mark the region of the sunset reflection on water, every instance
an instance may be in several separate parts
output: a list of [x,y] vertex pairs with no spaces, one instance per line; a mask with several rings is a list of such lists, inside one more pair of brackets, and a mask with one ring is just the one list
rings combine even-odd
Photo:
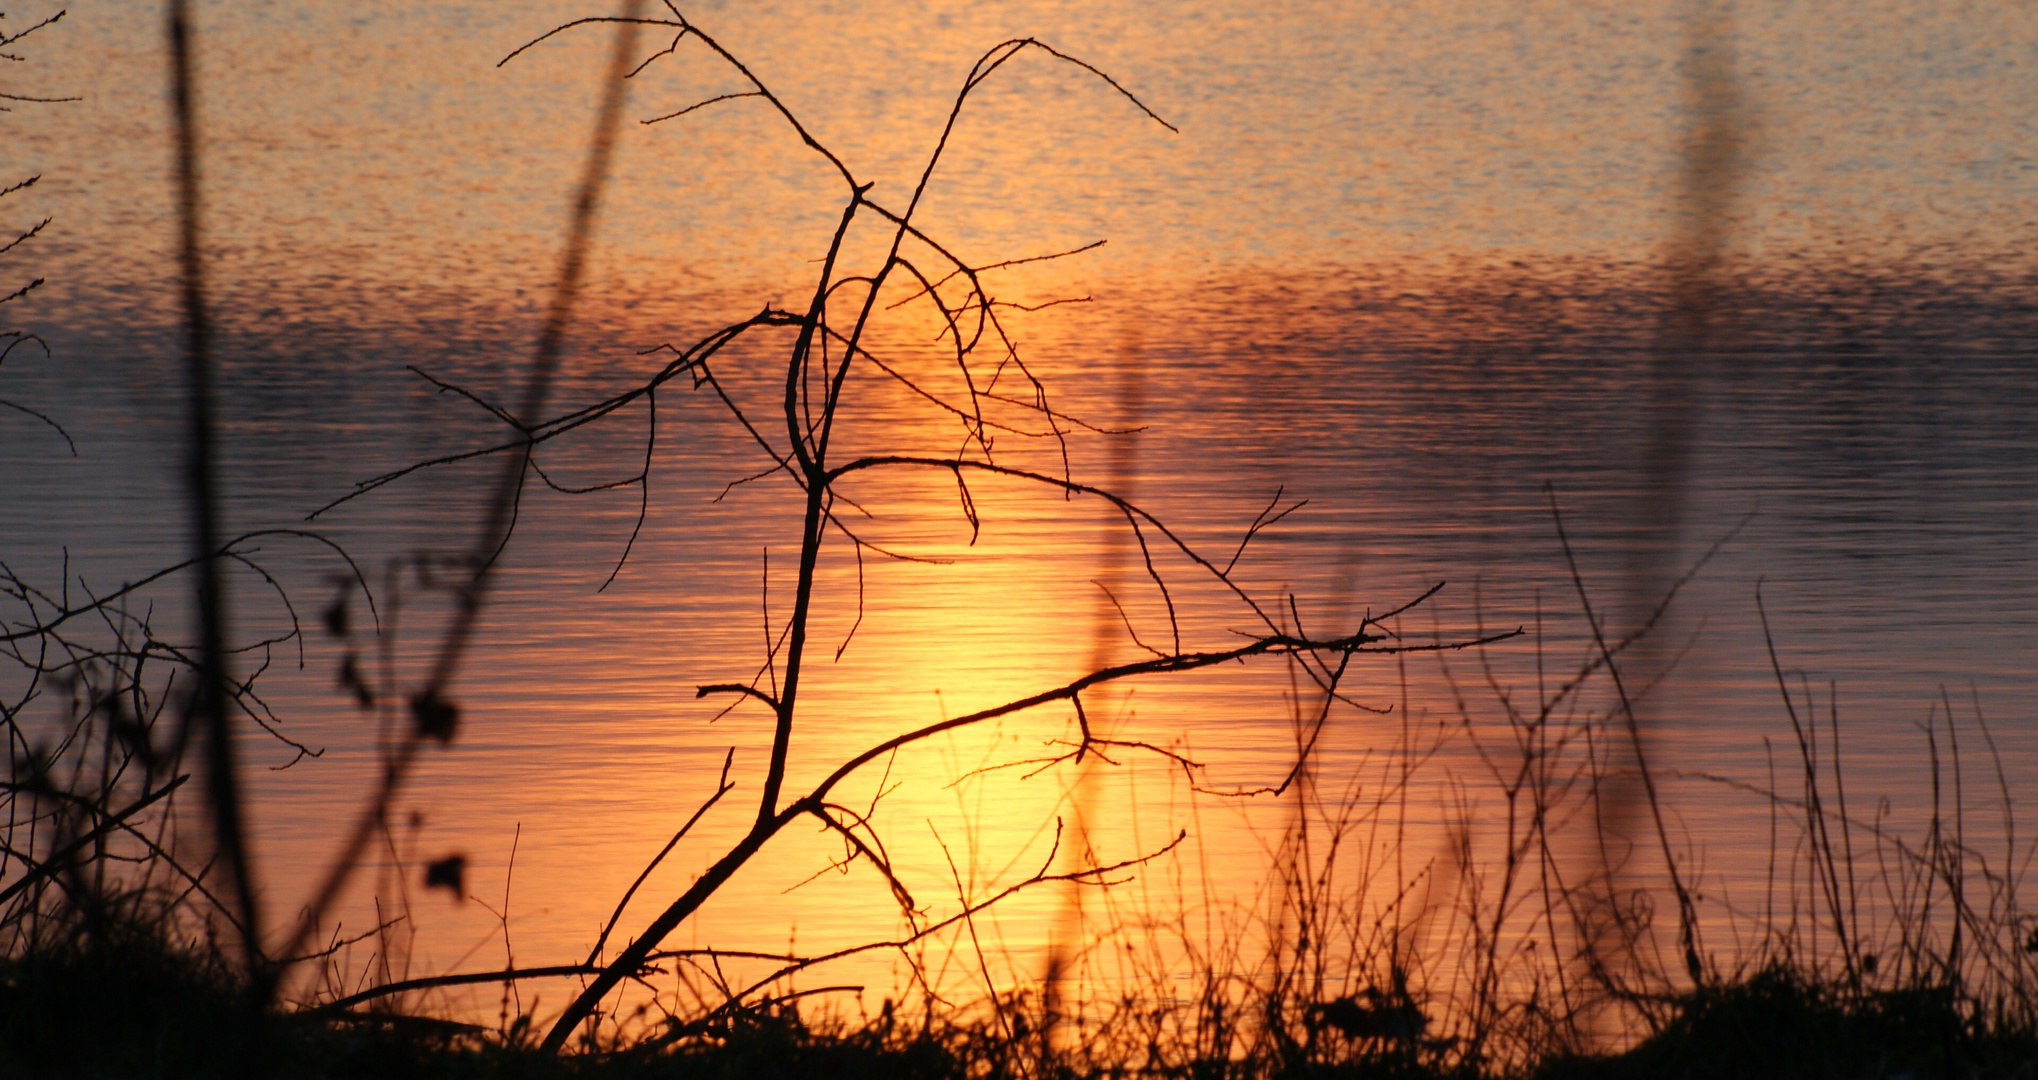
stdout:
[[[881,23],[853,12],[700,11],[887,200],[904,200],[967,60],[999,37],[1034,32],[1099,64],[1182,131],[1174,136],[1080,72],[1031,59],[989,83],[928,192],[926,227],[976,264],[1107,245],[994,276],[1017,345],[1058,411],[1125,434],[998,435],[1002,463],[1121,488],[1220,566],[1270,499],[1309,504],[1246,546],[1234,578],[1275,614],[1326,635],[1450,582],[1397,626],[1412,641],[1529,628],[1488,655],[1503,690],[1584,658],[1588,636],[1551,522],[1550,483],[1595,599],[1620,612],[1649,421],[1645,362],[1664,337],[1662,251],[1682,120],[1669,9],[1354,5],[1148,10],[1050,4],[913,9]],[[1737,26],[1755,149],[1731,235],[1726,330],[1694,361],[1696,430],[1679,562],[1740,526],[1662,631],[1684,657],[1659,694],[1655,745],[1681,825],[1722,891],[1746,885],[1768,844],[1768,810],[1698,776],[1761,782],[1781,716],[1751,598],[1759,580],[1789,666],[1836,681],[1860,785],[1917,811],[1916,722],[1946,685],[1975,685],[2018,776],[2038,761],[2033,400],[2028,206],[2031,27],[1990,6],[1968,21],[1888,3],[1856,9],[1844,35],[1801,8],[1747,9]],[[246,527],[291,521],[373,474],[501,435],[496,420],[413,379],[402,364],[505,395],[542,310],[601,37],[571,38],[491,71],[509,48],[582,9],[540,4],[207,11],[210,197],[227,358],[233,516]],[[602,592],[638,517],[636,490],[530,499],[465,679],[466,734],[412,785],[383,863],[466,852],[475,896],[507,908],[518,962],[578,960],[647,860],[708,792],[730,747],[739,787],[648,881],[619,934],[649,918],[750,822],[770,721],[756,704],[695,699],[696,685],[749,681],[787,615],[798,548],[798,496],[781,477],[728,486],[771,464],[706,393],[676,384],[662,396],[648,515],[627,563]],[[1191,839],[1110,896],[1046,886],[997,909],[978,927],[1000,986],[1043,979],[1052,955],[1149,922],[1265,935],[1272,858],[1296,799],[1192,794],[1277,784],[1315,703],[1276,660],[1101,691],[1089,704],[1098,725],[1202,764],[1140,749],[1041,770],[1076,730],[1063,702],[930,742],[867,768],[840,796],[872,819],[919,902],[940,911],[1076,857],[1109,864]],[[904,560],[828,547],[790,769],[794,788],[895,733],[1036,693],[1155,647],[1214,650],[1263,629],[1225,585],[1148,533],[1152,565],[1103,502],[1011,479],[971,479],[920,469],[847,482],[857,533]],[[81,458],[7,430],[8,559],[58,566],[57,537],[95,578],[129,577],[174,552],[169,262],[152,25],[87,16],[48,79],[93,93],[26,136],[64,232],[45,249],[52,364],[7,370],[8,393],[70,417]],[[630,385],[708,329],[771,304],[801,306],[839,206],[837,184],[755,101],[732,101],[628,136],[560,400],[568,408]],[[1386,807],[1403,763],[1421,757],[1397,874],[1446,854],[1454,821],[1490,822],[1475,742],[1498,694],[1470,656],[1359,660],[1305,791]],[[332,645],[315,641],[306,666],[264,676],[293,731],[327,756],[255,778],[258,855],[270,905],[291,908],[375,768],[365,723],[331,688]],[[819,952],[899,930],[887,887],[827,834],[795,827],[671,943]],[[320,519],[370,567],[468,542],[481,471],[423,473]],[[958,420],[866,366],[856,372],[836,454],[957,452]],[[509,953],[488,909],[412,894],[417,971],[496,965]],[[547,448],[545,463],[569,487],[626,476],[646,439],[641,408]],[[890,315],[870,348],[938,394],[961,388],[937,321],[912,306]],[[732,89],[702,57],[679,55],[641,78],[631,108],[646,119]],[[779,424],[779,333],[716,362],[738,404]],[[978,960],[954,937],[931,960],[958,998],[982,991]],[[421,649],[438,614],[413,581],[394,640]],[[904,991],[894,956],[841,973],[874,1000]],[[359,928],[401,890],[371,872],[344,918]],[[278,561],[316,594],[332,567],[281,550]],[[866,266],[882,233],[851,243]]]

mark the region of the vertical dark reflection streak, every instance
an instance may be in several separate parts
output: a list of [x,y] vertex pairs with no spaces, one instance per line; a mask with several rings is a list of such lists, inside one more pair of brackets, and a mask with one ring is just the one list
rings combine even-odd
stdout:
[[[385,760],[374,794],[358,817],[279,956],[287,959],[299,956],[345,888],[427,740],[449,745],[455,735],[458,712],[446,696],[465,656],[492,581],[490,573],[510,537],[536,440],[531,437],[543,414],[584,281],[596,213],[610,172],[644,0],[624,0],[612,49],[588,154],[576,191],[557,280],[516,416],[525,440],[522,452],[509,454],[468,558],[473,571],[459,590],[453,615],[440,641],[428,680],[410,699],[413,724]],[[282,971],[270,973],[269,995],[280,989]]]
[[258,906],[253,893],[234,748],[227,721],[227,598],[221,572],[219,502],[216,480],[216,446],[212,401],[212,329],[207,310],[200,215],[196,105],[192,52],[194,34],[187,0],[172,0],[167,16],[176,143],[181,285],[188,393],[186,478],[192,513],[192,541],[200,574],[198,611],[200,650],[199,682],[188,706],[184,737],[188,739],[194,726],[202,740],[215,856],[236,909],[244,960],[252,973],[262,966]]
[[[1745,106],[1734,71],[1731,0],[1686,0],[1679,12],[1686,35],[1681,63],[1687,124],[1671,210],[1672,227],[1664,255],[1663,309],[1655,343],[1647,357],[1644,445],[1626,540],[1626,569],[1621,614],[1629,627],[1642,627],[1677,579],[1695,445],[1703,422],[1702,409],[1711,361],[1730,337],[1723,300],[1729,281],[1726,257],[1733,230],[1732,213],[1744,173]],[[1644,818],[1654,820],[1660,852],[1677,890],[1686,973],[1696,985],[1705,979],[1693,905],[1680,878],[1678,858],[1664,829],[1648,769],[1648,742],[1674,713],[1663,678],[1672,659],[1670,626],[1660,624],[1637,641],[1622,662],[1633,696],[1623,693],[1622,711],[1628,715],[1629,745],[1609,764],[1601,823],[1626,852],[1643,846]],[[1604,865],[1610,911],[1618,903],[1622,865]]]
[[[1139,456],[1136,430],[1144,422],[1146,381],[1142,338],[1135,327],[1121,339],[1114,381],[1114,412],[1107,426],[1123,434],[1109,435],[1105,486],[1127,499],[1134,498]],[[1104,525],[1097,560],[1097,591],[1093,598],[1090,653],[1084,670],[1100,670],[1115,661],[1123,619],[1131,617],[1119,605],[1127,590],[1123,588],[1131,562],[1133,539],[1112,520]],[[1043,984],[1044,1040],[1054,1050],[1068,984],[1082,981],[1071,976],[1070,967],[1086,956],[1083,886],[1070,883],[1052,933]],[[1061,859],[1065,873],[1096,864],[1090,829],[1096,798],[1094,772],[1100,767],[1095,755],[1079,755],[1075,776],[1065,797],[1074,821]],[[1094,705],[1105,694],[1113,694],[1121,710],[1130,692],[1100,688],[1090,707],[1092,725],[1113,714]]]
[[1686,7],[1685,96],[1690,126],[1683,145],[1673,209],[1673,229],[1666,252],[1667,290],[1663,320],[1649,364],[1647,418],[1649,422],[1635,532],[1629,551],[1630,615],[1651,610],[1673,578],[1679,553],[1694,439],[1698,431],[1709,357],[1727,343],[1722,296],[1728,280],[1724,262],[1732,231],[1731,215],[1744,172],[1745,108],[1733,68],[1732,15],[1726,0],[1690,0]]

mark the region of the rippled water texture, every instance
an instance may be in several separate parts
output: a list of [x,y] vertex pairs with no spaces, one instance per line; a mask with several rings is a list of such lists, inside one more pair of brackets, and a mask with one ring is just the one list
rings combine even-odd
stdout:
[[[981,87],[929,187],[921,224],[976,265],[1107,243],[993,278],[1007,309],[1017,346],[1065,412],[1129,434],[1068,437],[1071,476],[1120,488],[1221,561],[1277,490],[1308,503],[1246,548],[1237,578],[1310,629],[1340,630],[1448,580],[1446,591],[1399,623],[1408,635],[1538,627],[1549,669],[1575,667],[1589,638],[1551,516],[1553,491],[1599,615],[1625,628],[1710,544],[1729,536],[1658,633],[1648,718],[1678,824],[1723,887],[1762,873],[1769,809],[1697,773],[1766,783],[1763,739],[1788,736],[1754,603],[1759,582],[1784,666],[1823,702],[1831,679],[1856,790],[1914,814],[1924,798],[1919,725],[1943,698],[1986,712],[2013,784],[2038,767],[2038,296],[2033,281],[2038,25],[2018,3],[1741,4],[1706,37],[1697,7],[1572,3],[1038,4],[708,5],[690,9],[886,201],[904,203],[970,61],[999,39],[1032,34],[1106,70],[1180,133],[1072,67],[1029,53]],[[498,422],[403,370],[409,364],[494,394],[523,371],[552,276],[608,36],[591,29],[494,66],[518,44],[591,6],[518,3],[199,4],[204,187],[224,368],[225,463],[233,528],[289,526],[373,474],[499,437]],[[789,597],[799,511],[782,479],[724,488],[768,464],[710,396],[675,384],[661,396],[648,514],[628,562],[602,592],[637,520],[639,489],[530,497],[459,694],[466,728],[403,797],[389,847],[411,861],[465,851],[478,896],[507,903],[519,962],[577,960],[639,868],[708,791],[730,746],[739,789],[644,887],[639,925],[745,823],[770,730],[762,711],[695,701],[695,685],[751,678]],[[44,177],[5,205],[7,225],[55,222],[0,266],[48,284],[2,311],[50,345],[7,359],[0,394],[60,420],[79,452],[23,415],[0,416],[0,557],[25,576],[109,585],[182,557],[172,212],[160,16],[148,5],[80,3],[0,85],[83,100],[5,113],[4,179]],[[792,772],[803,778],[894,731],[1054,685],[1167,640],[1166,610],[1136,549],[1099,505],[1008,482],[973,484],[974,537],[952,476],[859,484],[871,541],[934,563],[825,555],[818,652]],[[644,353],[778,304],[801,306],[840,209],[840,181],[753,98],[625,131],[559,398],[570,407],[631,385],[663,361]],[[1189,828],[1194,853],[1138,886],[1149,914],[1251,899],[1287,804],[1192,799],[1169,763],[958,776],[1047,752],[1074,724],[1060,705],[899,757],[879,816],[911,881],[936,905],[1026,872],[1047,856],[1058,816],[1084,819],[1100,859],[1129,858]],[[318,637],[265,674],[269,701],[317,761],[253,740],[260,873],[273,910],[293,911],[374,769],[374,730],[332,685],[339,647]],[[1194,753],[1214,786],[1278,780],[1294,747],[1289,674],[1273,662],[1108,693],[1090,707],[1118,730]],[[1339,705],[1323,742],[1322,791],[1370,780],[1416,727],[1476,781],[1475,732],[1497,713],[1476,657],[1450,659],[1362,662],[1346,692],[1386,717]],[[892,930],[891,895],[864,869],[785,892],[841,854],[825,837],[798,835],[752,868],[681,937],[734,948],[828,947]],[[383,588],[394,558],[468,543],[489,469],[465,464],[410,477],[319,518],[375,580],[400,670],[430,642],[439,611],[415,583]],[[844,445],[954,453],[961,427],[873,371],[858,371]],[[417,971],[501,963],[496,917],[411,884]],[[561,485],[594,485],[634,473],[647,436],[639,407],[546,451]],[[647,120],[741,87],[692,42],[634,80],[628,113]],[[1163,552],[1188,648],[1225,646],[1250,613]],[[1068,899],[1044,894],[997,925],[1009,976],[1032,979]],[[902,309],[877,347],[949,391],[929,318]],[[264,545],[302,613],[323,605],[336,567],[309,547]],[[773,354],[759,347],[722,361],[738,400],[774,408]],[[1488,651],[1497,686],[1534,690],[1537,633]],[[1694,244],[1719,247],[1691,330],[1692,282],[1665,268]],[[234,582],[244,626],[274,625],[284,612],[252,575]],[[1739,148],[1708,190],[1694,156],[1710,130]],[[1480,792],[1439,782],[1413,796],[1421,823]],[[1009,436],[1009,462],[1058,471],[1061,445]],[[369,873],[346,917],[359,927],[400,885]]]

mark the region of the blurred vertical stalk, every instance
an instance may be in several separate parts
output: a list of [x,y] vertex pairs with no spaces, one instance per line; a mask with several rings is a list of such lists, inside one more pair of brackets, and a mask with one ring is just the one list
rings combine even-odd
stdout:
[[1727,0],[1686,0],[1683,13],[1686,38],[1682,68],[1688,124],[1674,197],[1673,224],[1665,260],[1668,275],[1665,318],[1650,363],[1648,415],[1650,427],[1645,455],[1638,536],[1631,557],[1631,610],[1639,615],[1653,609],[1675,574],[1707,356],[1720,346],[1724,260],[1733,228],[1732,214],[1744,170],[1745,107],[1734,71],[1732,9]]
[[168,19],[177,168],[181,284],[188,391],[188,417],[186,479],[192,506],[192,541],[200,575],[198,612],[200,652],[199,678],[185,722],[185,738],[195,733],[201,741],[215,859],[242,936],[243,957],[252,974],[262,967],[259,922],[248,860],[234,746],[228,723],[227,599],[219,555],[220,511],[216,475],[217,450],[212,407],[212,333],[207,306],[203,263],[196,91],[193,55],[194,30],[187,0],[170,0]]
[[[1732,239],[1734,206],[1744,172],[1743,147],[1746,111],[1734,70],[1731,0],[1684,0],[1678,12],[1685,34],[1681,67],[1687,127],[1673,196],[1671,232],[1665,248],[1664,315],[1648,362],[1645,441],[1628,550],[1623,614],[1630,627],[1639,628],[1656,615],[1678,574],[1694,443],[1701,424],[1702,395],[1710,357],[1723,347],[1726,255]],[[1601,828],[1633,846],[1641,837],[1628,834],[1629,824],[1650,821],[1680,907],[1680,935],[1687,976],[1700,985],[1705,977],[1691,893],[1669,839],[1649,768],[1648,741],[1665,717],[1663,678],[1669,658],[1667,626],[1659,623],[1628,651],[1614,677],[1628,729],[1627,761],[1609,760],[1603,784]],[[1610,900],[1622,894],[1617,864],[1604,866]],[[1646,700],[1640,688],[1657,686]]]
[[[1108,426],[1122,433],[1111,437],[1108,447],[1106,487],[1129,500],[1133,498],[1138,461],[1137,429],[1143,421],[1146,377],[1142,339],[1137,329],[1129,329],[1121,340],[1114,389],[1114,413]],[[1051,1053],[1060,1050],[1062,1010],[1071,996],[1071,969],[1082,952],[1086,934],[1082,886],[1072,883],[1064,892],[1064,903],[1053,928],[1043,985],[1043,1050]],[[1099,547],[1092,618],[1091,651],[1085,670],[1100,670],[1114,662],[1124,616],[1112,594],[1122,594],[1134,540],[1126,531],[1106,525]],[[1066,800],[1073,820],[1061,857],[1064,874],[1095,863],[1089,826],[1096,798],[1096,758],[1089,755],[1080,761]],[[1124,695],[1102,687],[1090,694],[1091,725],[1113,711],[1096,707],[1108,700],[1122,706]]]
[[[427,680],[409,701],[413,725],[386,755],[379,781],[279,954],[284,957],[300,956],[340,898],[428,741],[450,746],[458,731],[458,709],[448,696],[478,625],[492,582],[491,572],[510,538],[537,443],[533,435],[541,423],[586,278],[597,215],[612,166],[645,0],[623,0],[618,15],[598,20],[617,24],[588,150],[571,207],[559,273],[514,417],[525,442],[521,451],[507,455],[468,559],[472,572],[460,586],[452,616],[438,644]],[[273,995],[281,986],[279,971],[265,990]]]

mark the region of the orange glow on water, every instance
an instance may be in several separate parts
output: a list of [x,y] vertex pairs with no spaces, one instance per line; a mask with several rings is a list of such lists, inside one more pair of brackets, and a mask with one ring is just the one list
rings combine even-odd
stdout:
[[[1363,659],[1329,712],[1314,771],[1278,798],[1212,794],[1278,784],[1319,701],[1279,659],[1117,684],[1084,698],[1097,730],[1152,746],[1065,762],[1078,720],[1062,701],[928,741],[863,768],[837,798],[871,820],[920,909],[945,914],[1036,872],[1128,860],[1189,839],[1109,892],[1040,887],[929,947],[939,994],[985,994],[973,939],[987,943],[994,985],[1035,985],[1062,955],[1105,997],[1117,983],[1183,973],[1203,932],[1262,945],[1281,936],[1279,864],[1298,814],[1347,814],[1353,854],[1337,879],[1355,911],[1448,910],[1469,879],[1453,853],[1491,853],[1506,801],[1485,784],[1513,702],[1589,652],[1543,484],[1561,496],[1595,600],[1631,621],[1629,552],[1663,293],[1680,108],[1666,13],[1534,3],[1503,19],[1483,4],[1112,7],[1039,3],[870,18],[863,12],[726,11],[715,24],[890,207],[903,207],[969,58],[1011,33],[1040,33],[1112,73],[1180,131],[1171,134],[1087,74],[1031,56],[999,75],[965,116],[917,219],[971,265],[1081,251],[986,273],[1018,355],[1045,388],[1052,426],[1013,362],[985,410],[1000,464],[1124,491],[1215,565],[1225,565],[1270,499],[1310,504],[1248,544],[1223,579],[1089,495],[926,467],[845,479],[836,513],[870,548],[828,535],[788,775],[795,791],[890,735],[1015,700],[1157,650],[1221,650],[1267,628],[1230,588],[1247,590],[1279,625],[1336,635],[1448,578],[1451,588],[1395,625],[1417,642],[1522,626],[1542,635],[1477,656]],[[1778,8],[1742,22],[1762,142],[1731,236],[1733,345],[1703,359],[1708,431],[1695,450],[1686,555],[1762,511],[1689,592],[1689,659],[1664,685],[1654,744],[1722,893],[1749,886],[1768,808],[1725,801],[1707,776],[1760,780],[1775,693],[1748,599],[1760,579],[1807,667],[1860,686],[1863,775],[1904,788],[1920,686],[1972,677],[2015,709],[2036,702],[2028,472],[1986,473],[1973,462],[2029,460],[2028,299],[2028,171],[2011,153],[2025,129],[2032,24],[2001,11],[1925,21],[1945,50],[1907,50],[1906,4],[1875,3],[1847,16],[1874,28],[1835,44],[1826,12]],[[513,385],[544,307],[601,38],[565,38],[495,71],[493,62],[579,7],[531,3],[266,9],[208,24],[211,234],[236,403],[236,512],[250,524],[290,523],[378,472],[504,437],[499,420],[404,373],[407,363],[499,399]],[[749,826],[771,737],[767,709],[694,690],[764,676],[791,609],[802,503],[720,404],[686,377],[661,390],[649,492],[532,493],[460,695],[469,719],[460,745],[430,757],[343,919],[349,932],[408,902],[412,972],[579,960],[648,860],[708,795],[730,751],[736,788],[646,881],[616,934],[628,938]],[[168,201],[154,83],[152,26],[91,14],[89,39],[52,78],[93,84],[96,97],[27,137],[70,236],[52,255],[50,295],[82,354],[129,363],[123,384],[57,387],[121,435],[112,464],[35,459],[9,479],[10,543],[75,526],[110,579],[157,548],[169,497],[134,493],[165,454]],[[840,180],[748,98],[628,133],[557,400],[572,408],[640,382],[700,336],[769,305],[803,310],[844,197]],[[747,867],[670,944],[813,953],[873,939],[904,925],[890,888],[836,836],[803,822]],[[370,725],[330,688],[337,646],[316,642],[304,669],[270,672],[295,734],[331,750],[323,760],[255,776],[259,862],[272,908],[296,904],[377,767]],[[320,519],[373,569],[466,542],[482,474],[450,467],[407,479]],[[833,454],[986,455],[957,414],[859,360]],[[968,386],[933,310],[917,302],[883,314],[865,349],[958,410]],[[636,405],[544,449],[562,486],[609,484],[642,462],[646,409]],[[782,441],[785,329],[773,328],[717,357],[716,378],[761,430]],[[631,88],[641,120],[740,88],[697,54],[674,54]],[[402,671],[433,637],[442,597],[388,570],[409,606],[388,625]],[[457,904],[396,873],[456,849],[469,855],[475,903]],[[821,977],[866,985],[866,1004],[907,991],[899,954],[882,952]],[[891,236],[863,221],[846,260],[868,273]],[[1897,54],[1920,95],[1892,101],[1876,72]],[[1409,928],[1449,954],[1451,931],[1425,913]],[[2038,736],[2023,713],[2004,743],[2024,761]],[[987,347],[969,375],[985,387],[1002,358]]]

